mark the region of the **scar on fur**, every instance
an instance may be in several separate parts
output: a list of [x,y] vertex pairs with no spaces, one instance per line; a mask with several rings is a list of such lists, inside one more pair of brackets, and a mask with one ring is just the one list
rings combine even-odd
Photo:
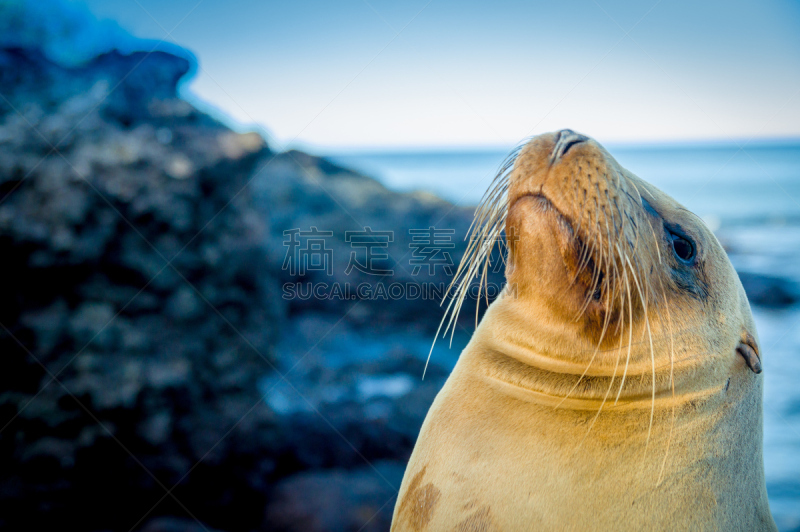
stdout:
[[495,530],[492,520],[489,506],[483,506],[463,521],[457,525],[455,532],[491,532]]
[[412,529],[416,531],[422,530],[428,523],[432,516],[436,505],[441,495],[440,490],[430,482],[424,485],[420,486],[422,482],[427,466],[426,464],[413,478],[400,506],[399,515],[403,518],[407,518]]

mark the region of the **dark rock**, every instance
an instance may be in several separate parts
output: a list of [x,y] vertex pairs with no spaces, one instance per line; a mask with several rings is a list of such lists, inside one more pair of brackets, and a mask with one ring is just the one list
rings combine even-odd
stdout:
[[206,310],[204,304],[196,294],[194,289],[187,285],[181,285],[166,302],[165,310],[166,316],[170,317],[177,320],[189,320],[201,316]]
[[257,134],[237,134],[177,98],[176,84],[191,66],[186,59],[161,52],[124,54],[112,52],[72,68],[51,62],[35,49],[1,49],[0,58],[0,166],[0,272],[5,282],[0,285],[0,351],[0,462],[4,463],[0,487],[0,529],[56,529],[68,522],[81,529],[128,530],[144,517],[147,530],[191,530],[194,522],[170,521],[157,516],[186,515],[179,503],[165,492],[174,486],[176,498],[211,527],[227,522],[232,512],[241,516],[239,529],[255,528],[262,522],[267,482],[274,467],[276,417],[261,401],[257,381],[274,363],[273,346],[283,314],[276,278],[270,274],[265,243],[266,228],[246,186],[258,159],[271,153]]
[[266,521],[277,531],[319,532],[326,531],[384,531],[389,529],[395,501],[405,467],[404,463],[382,461],[352,470],[335,469],[297,474],[282,481],[276,485],[266,512]]
[[790,280],[779,277],[761,274],[740,271],[738,274],[750,302],[752,304],[770,308],[780,308],[789,306],[797,303],[800,299],[800,287]]
[[[465,238],[473,216],[473,208],[459,207],[425,192],[399,193],[391,191],[373,179],[336,165],[324,159],[295,151],[263,157],[253,183],[255,200],[269,216],[268,249],[274,271],[280,271],[280,282],[298,287],[291,293],[286,291],[290,314],[312,311],[339,312],[343,305],[357,300],[361,303],[354,312],[347,313],[348,320],[374,329],[411,322],[422,325],[430,332],[434,332],[444,314],[440,302],[466,248]],[[308,240],[300,238],[300,246],[294,254],[290,249],[292,230],[311,231],[312,227],[330,236],[313,237],[322,242],[331,263],[330,268],[293,268],[286,261],[299,259],[297,253],[306,248]],[[383,259],[367,264],[366,249],[347,240],[347,231],[364,231],[367,227],[376,232],[388,232],[388,236],[374,237],[373,241],[383,242],[386,247],[374,248],[374,256],[383,255]],[[332,294],[332,285],[351,286],[351,298],[303,296],[297,294],[323,283],[327,285],[326,296]],[[502,264],[498,254],[489,272],[488,282],[497,288],[504,283]],[[476,301],[468,297],[462,309],[460,323],[465,325],[474,321]],[[412,235],[411,230],[429,231],[431,227],[438,231],[431,246],[425,249],[427,234]],[[441,263],[430,266],[422,257],[432,251]],[[364,272],[355,267],[348,270],[352,259],[368,267]],[[402,287],[401,297],[395,297],[388,288],[393,285]],[[361,298],[356,288],[365,284],[370,291]],[[377,270],[392,273],[376,275]]]
[[202,523],[190,518],[182,518],[167,516],[153,519],[147,522],[140,530],[140,532],[215,532]]
[[[374,461],[385,460],[406,461],[412,452],[414,443],[427,411],[447,376],[448,371],[435,362],[429,364],[425,379],[421,379],[426,362],[410,351],[413,346],[393,343],[388,337],[382,351],[371,360],[359,355],[339,360],[326,348],[347,349],[352,330],[340,323],[337,330],[337,337],[326,346],[318,346],[310,352],[301,346],[292,352],[292,342],[282,342],[278,373],[265,376],[261,383],[266,403],[278,414],[279,474],[285,475],[309,469],[330,468],[357,468]],[[307,332],[313,339],[334,324],[320,315],[315,319],[299,318],[300,325],[291,325]]]
[[[35,48],[0,48],[0,166],[0,300],[0,463],[0,529],[59,529],[66,523],[85,530],[360,530],[387,530],[404,466],[430,404],[447,376],[447,365],[434,360],[421,381],[425,363],[418,344],[427,345],[443,314],[438,302],[463,252],[473,211],[422,193],[398,194],[369,178],[302,152],[273,153],[258,134],[237,134],[178,97],[177,84],[192,65],[188,59],[163,52],[125,54],[114,51],[74,66],[56,63]],[[330,231],[331,271],[285,269],[287,229]],[[393,270],[390,276],[348,269],[354,249],[345,233],[366,229],[392,232],[385,253],[370,269]],[[416,268],[413,229],[447,230],[451,267]],[[368,284],[373,296],[356,295],[355,299],[284,297],[284,283]],[[419,297],[374,296],[393,284],[438,289]],[[475,301],[466,301],[461,324],[474,321]],[[502,283],[502,268],[489,274],[491,283]],[[316,348],[327,337],[330,345],[323,354]]]

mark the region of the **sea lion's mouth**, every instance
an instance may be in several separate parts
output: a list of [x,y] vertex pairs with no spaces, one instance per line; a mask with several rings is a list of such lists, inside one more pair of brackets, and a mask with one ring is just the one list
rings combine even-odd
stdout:
[[580,237],[577,235],[572,222],[569,217],[562,212],[541,192],[520,195],[509,207],[509,212],[513,210],[520,202],[533,200],[533,207],[543,214],[553,216],[557,230],[569,241],[581,241]]
[[[509,207],[509,213],[522,200],[529,201],[533,200],[533,207],[546,216],[551,216],[553,220],[553,226],[560,236],[563,244],[560,248],[561,255],[568,272],[572,277],[570,282],[574,285],[579,286],[586,297],[587,305],[594,307],[601,306],[602,294],[602,288],[606,275],[602,268],[598,267],[594,257],[595,251],[586,244],[588,237],[578,230],[570,217],[557,208],[547,196],[541,192],[520,195]],[[516,242],[512,242],[508,246],[513,249]]]

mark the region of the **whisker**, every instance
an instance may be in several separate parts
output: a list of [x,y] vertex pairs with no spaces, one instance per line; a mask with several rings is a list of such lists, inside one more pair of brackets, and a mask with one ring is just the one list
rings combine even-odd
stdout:
[[484,294],[488,306],[488,269],[491,264],[491,255],[496,243],[500,242],[500,258],[505,264],[503,234],[508,208],[508,190],[510,175],[519,154],[526,143],[522,143],[512,150],[506,158],[481,199],[465,237],[468,242],[464,253],[453,277],[445,292],[441,305],[449,299],[429,352],[423,372],[423,380],[435,345],[440,333],[445,337],[450,333],[450,346],[452,346],[457,320],[473,279],[478,278],[478,296],[476,300],[476,328],[478,323],[481,292]]
[[[623,276],[628,296],[627,298],[629,314],[629,334],[628,349],[625,366],[619,390],[614,404],[616,405],[620,398],[626,377],[630,359],[632,341],[633,325],[632,298],[628,276],[623,268]],[[621,259],[623,256],[622,251],[618,249]],[[626,260],[628,255],[623,255]]]

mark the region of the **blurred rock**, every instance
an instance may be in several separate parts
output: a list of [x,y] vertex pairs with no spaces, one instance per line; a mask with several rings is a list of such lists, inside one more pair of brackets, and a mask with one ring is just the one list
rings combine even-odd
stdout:
[[[0,46],[0,271],[5,282],[0,285],[0,462],[0,528],[50,530],[68,523],[82,530],[387,530],[404,466],[426,413],[449,371],[432,362],[424,379],[418,344],[430,341],[443,313],[439,301],[463,253],[472,211],[423,193],[398,194],[369,178],[302,152],[273,153],[257,133],[237,134],[178,97],[177,85],[192,67],[190,59],[161,51],[124,53],[113,51],[76,63],[56,61],[36,48]],[[367,284],[374,290],[392,285],[436,287],[440,292],[417,297],[284,298],[284,283]],[[331,271],[286,269],[288,230],[331,231],[324,243],[332,256]],[[392,270],[389,276],[347,268],[361,250],[348,241],[347,232],[366,229],[390,232],[384,254],[369,269]],[[411,261],[421,256],[411,229],[440,229],[452,265],[430,268]],[[310,350],[275,349],[280,336],[289,330],[318,342],[327,336],[337,349],[354,357],[317,356]],[[466,301],[460,322],[474,321],[474,301]],[[489,274],[490,283],[502,283],[501,268]],[[365,349],[363,339],[366,332],[377,338]]]
[[108,19],[98,20],[84,4],[59,0],[45,0],[27,1],[13,0],[0,3],[0,48],[35,48],[51,61],[64,66],[77,66],[92,60],[96,57],[114,50],[127,51],[140,50],[165,51],[194,60],[193,55],[185,49],[167,41],[147,40],[135,37],[123,29],[114,21]]
[[746,293],[751,304],[757,305],[769,308],[780,308],[789,306],[797,303],[800,299],[800,287],[790,280],[774,276],[748,272],[739,271],[738,274]]
[[139,532],[215,532],[203,524],[190,518],[162,517],[150,520]]
[[[268,271],[265,218],[257,212],[247,185],[257,160],[271,153],[258,135],[235,133],[177,98],[176,85],[191,66],[186,59],[162,52],[122,54],[114,51],[77,66],[67,67],[50,61],[35,49],[0,49],[0,210],[0,268],[4,282],[0,287],[0,348],[3,352],[0,380],[0,459],[4,465],[0,486],[0,529],[57,529],[67,521],[82,529],[127,530],[145,516],[186,515],[171,496],[159,501],[176,483],[181,503],[196,508],[206,521],[222,523],[229,512],[240,512],[242,527],[256,527],[262,521],[267,481],[274,465],[276,415],[260,400],[258,377],[273,370],[273,347],[284,312],[276,278]],[[145,530],[191,530],[200,524],[150,519]]]
[[389,529],[397,491],[402,480],[405,463],[389,462],[377,462],[370,467],[362,467],[351,470],[336,469],[298,474],[277,484],[266,512],[266,521],[270,523],[275,531],[319,532],[328,531],[344,532],[375,531],[385,531]]
[[[404,463],[410,457],[414,443],[427,411],[444,382],[448,372],[436,364],[430,364],[424,382],[421,378],[425,362],[399,349],[375,361],[350,364],[337,368],[326,367],[307,357],[293,365],[285,380],[278,375],[269,375],[261,384],[267,404],[279,414],[279,466],[284,474],[310,469],[341,467],[361,467],[367,462],[383,460],[400,460]],[[326,442],[324,446],[319,445],[320,440]]]
[[[289,302],[289,314],[322,310],[338,312],[347,301],[361,301],[357,311],[347,315],[349,321],[376,328],[411,322],[423,326],[432,335],[443,315],[441,299],[454,274],[466,248],[465,236],[472,221],[474,208],[455,205],[424,192],[400,193],[391,191],[375,180],[334,164],[322,158],[296,151],[264,156],[253,180],[254,198],[269,217],[267,242],[273,270],[280,272],[281,282],[298,284],[305,290],[312,284],[350,285],[352,298],[344,301],[340,298],[294,297]],[[319,237],[331,260],[330,273],[323,268],[308,268],[303,272],[286,267],[287,258],[292,258],[289,248],[291,230],[308,231],[312,228],[330,235]],[[389,232],[389,236],[372,239],[386,244],[373,249],[374,257],[383,256],[368,265],[365,249],[347,240],[347,233],[366,229]],[[488,273],[488,282],[499,288],[504,283],[503,266],[498,253]],[[475,320],[475,300],[466,298],[461,314],[461,323],[468,324]],[[394,297],[387,288],[398,284],[404,288],[403,297]],[[367,285],[373,295],[361,298],[356,289],[360,285]],[[353,260],[369,267],[364,272],[351,265]],[[425,255],[443,262],[429,266]],[[409,285],[417,286],[417,296],[410,292]],[[392,271],[386,275],[377,275],[375,271]],[[435,230],[433,240],[429,238],[431,227]],[[445,252],[453,265],[447,267]],[[305,248],[307,241],[301,240],[301,248]],[[412,230],[425,231],[415,235]]]

